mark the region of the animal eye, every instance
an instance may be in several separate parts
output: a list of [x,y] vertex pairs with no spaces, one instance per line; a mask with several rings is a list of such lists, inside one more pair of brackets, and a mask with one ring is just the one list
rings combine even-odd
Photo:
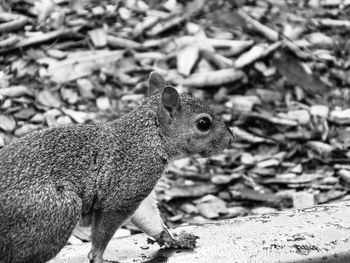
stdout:
[[205,116],[206,117],[202,117],[197,120],[197,127],[199,130],[204,132],[209,130],[211,128],[212,124],[212,122],[210,118]]

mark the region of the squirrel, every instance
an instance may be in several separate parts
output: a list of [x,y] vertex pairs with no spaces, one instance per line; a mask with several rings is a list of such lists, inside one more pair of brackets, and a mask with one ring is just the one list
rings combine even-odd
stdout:
[[163,77],[158,72],[152,72],[149,77],[148,97],[139,106],[115,121],[89,124],[68,124],[55,126],[33,132],[12,142],[0,150],[0,262],[45,262],[56,256],[66,243],[79,220],[91,223],[91,231],[92,247],[87,258],[93,263],[103,263],[103,254],[111,238],[124,221],[130,218],[132,222],[148,235],[154,238],[161,246],[171,247],[194,248],[197,236],[184,232],[177,236],[170,234],[162,220],[158,211],[153,189],[168,163],[172,160],[197,154],[204,157],[208,157],[219,152],[230,145],[234,139],[233,133],[209,107],[195,98],[185,94],[179,94],[175,88],[167,85]]

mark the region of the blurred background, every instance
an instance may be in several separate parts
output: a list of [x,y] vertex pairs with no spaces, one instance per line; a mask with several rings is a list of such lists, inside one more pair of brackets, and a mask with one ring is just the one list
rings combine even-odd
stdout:
[[[236,134],[236,142],[221,154],[208,159],[190,158],[174,161],[156,187],[162,217],[170,228],[184,224],[200,224],[228,218],[267,213],[293,208],[304,208],[324,203],[350,199],[350,62],[349,57],[350,1],[342,0],[257,0],[217,1],[195,0],[191,1],[119,0],[89,1],[85,0],[0,0],[0,148],[31,131],[65,123],[87,123],[113,120],[138,105],[144,97],[149,73],[154,70],[162,74],[169,84],[210,104]],[[69,243],[74,244],[89,240],[89,229],[77,227]],[[138,230],[128,223],[124,229],[118,230],[117,236],[128,235]]]

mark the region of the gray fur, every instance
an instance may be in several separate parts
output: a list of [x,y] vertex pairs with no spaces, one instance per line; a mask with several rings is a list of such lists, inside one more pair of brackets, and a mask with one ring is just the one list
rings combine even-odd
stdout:
[[[81,217],[93,216],[93,248],[89,255],[91,262],[100,262],[105,248],[114,232],[126,218],[132,214],[140,203],[152,190],[163,172],[168,161],[178,157],[184,153],[193,153],[180,143],[186,135],[183,125],[175,124],[182,136],[176,136],[176,130],[169,134],[170,128],[160,119],[160,96],[156,95],[149,98],[139,107],[114,122],[95,124],[63,125],[34,132],[17,140],[0,150],[0,262],[44,262],[55,256],[66,243],[73,229]],[[227,146],[230,136],[220,120],[211,143],[212,144],[197,146],[211,154]],[[182,108],[186,118],[190,115],[204,110],[213,114],[208,108],[195,99],[185,95],[180,95]]]

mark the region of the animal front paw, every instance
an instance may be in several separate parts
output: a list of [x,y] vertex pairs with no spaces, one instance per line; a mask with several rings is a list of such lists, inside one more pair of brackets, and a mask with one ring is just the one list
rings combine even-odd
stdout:
[[199,237],[185,231],[182,231],[178,234],[173,234],[173,237],[167,230],[163,230],[163,231],[160,235],[157,241],[160,246],[164,246],[168,248],[186,248],[193,249],[196,245],[196,241]]

